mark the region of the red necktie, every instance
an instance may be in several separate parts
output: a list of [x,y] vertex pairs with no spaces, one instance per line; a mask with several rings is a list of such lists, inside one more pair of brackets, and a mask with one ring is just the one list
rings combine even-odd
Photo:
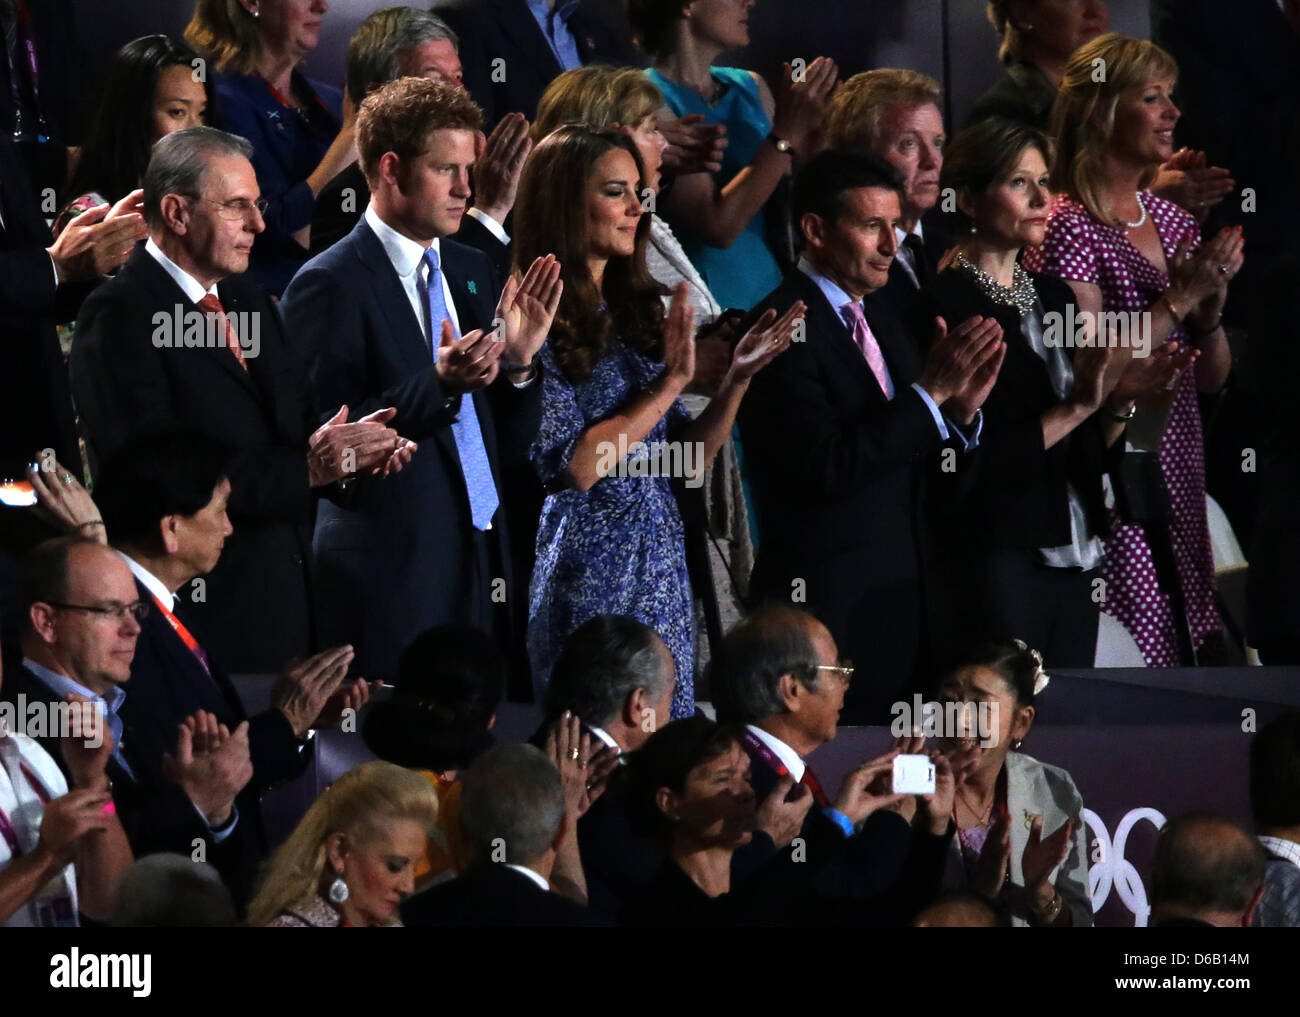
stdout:
[[816,803],[821,808],[829,808],[832,804],[810,766],[806,766],[801,783],[809,787]]
[[218,316],[223,327],[227,346],[234,355],[241,368],[247,371],[248,369],[240,343],[224,312],[224,309],[219,299],[214,294],[207,294],[198,303],[199,308],[209,314]]

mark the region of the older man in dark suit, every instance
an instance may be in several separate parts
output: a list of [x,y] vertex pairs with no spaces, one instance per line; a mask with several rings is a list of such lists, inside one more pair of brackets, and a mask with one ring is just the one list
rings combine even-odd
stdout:
[[552,890],[557,852],[575,853],[574,835],[566,815],[565,789],[554,765],[534,746],[506,745],[491,749],[477,760],[466,774],[461,801],[461,820],[471,855],[471,865],[463,875],[415,896],[401,905],[402,920],[406,926],[453,927],[475,926],[552,927],[590,926],[604,924],[584,907]]
[[176,132],[157,144],[146,174],[144,202],[150,238],[113,279],[102,285],[83,305],[71,367],[72,386],[92,460],[101,464],[135,431],[151,425],[191,425],[233,447],[231,514],[235,529],[219,565],[191,598],[223,660],[236,672],[270,672],[314,643],[312,596],[309,584],[310,542],[316,492],[351,474],[396,469],[409,454],[384,422],[391,412],[348,424],[346,407],[330,406],[332,420],[314,431],[300,362],[270,299],[243,277],[255,239],[264,227],[261,201],[247,141],[207,127]]
[[523,279],[508,280],[498,300],[490,263],[484,254],[450,240],[466,212],[480,111],[463,89],[412,76],[388,84],[365,100],[358,116],[359,151],[373,200],[351,235],[304,266],[285,291],[284,319],[309,352],[311,390],[321,413],[342,403],[360,413],[392,405],[394,427],[421,445],[407,469],[391,482],[355,484],[339,505],[323,505],[314,539],[327,601],[342,606],[327,590],[353,591],[329,624],[357,648],[358,665],[372,678],[392,675],[401,650],[432,624],[467,623],[507,638],[527,598],[512,592],[505,503],[511,474],[527,478],[526,454],[541,419],[536,359],[560,299],[559,263],[539,258]]
[[1005,349],[999,324],[973,317],[947,335],[939,324],[928,357],[922,362],[919,343],[885,309],[864,304],[864,296],[885,286],[897,249],[895,229],[900,218],[901,180],[890,166],[869,153],[828,150],[810,160],[794,182],[794,212],[807,245],[804,258],[754,313],[802,300],[808,308],[804,337],[756,378],[738,416],[761,530],[752,586],[758,596],[805,604],[827,625],[843,653],[868,669],[870,678],[849,691],[845,722],[881,721],[889,716],[889,704],[914,688],[920,676],[923,618],[917,526],[918,483],[925,469],[953,469],[958,453],[979,440],[979,408],[994,383]]

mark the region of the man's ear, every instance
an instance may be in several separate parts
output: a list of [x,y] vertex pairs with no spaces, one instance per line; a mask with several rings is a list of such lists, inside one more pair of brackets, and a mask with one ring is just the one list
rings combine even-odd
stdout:
[[786,673],[779,679],[778,692],[787,711],[793,713],[798,712],[808,692],[794,674]]
[[54,623],[55,609],[47,603],[37,602],[31,605],[29,609],[29,620],[32,628],[40,640],[47,645],[53,644],[55,640],[53,628]]
[[819,249],[825,246],[826,238],[826,224],[824,219],[815,213],[805,212],[800,219],[799,226],[809,248]]
[[676,821],[678,817],[676,812],[677,808],[677,797],[668,787],[660,787],[656,792],[654,797],[655,805],[664,816],[672,821]]
[[178,553],[180,545],[177,529],[181,516],[173,514],[163,517],[159,524],[159,534],[161,542],[167,554],[172,555]]
[[183,196],[178,194],[165,194],[160,201],[160,216],[169,231],[177,235],[185,235],[188,231],[188,226],[191,219],[192,212],[187,199]]
[[638,727],[646,709],[645,692],[644,687],[638,687],[627,696],[624,702],[622,721],[629,727]]
[[405,174],[403,170],[401,158],[395,153],[390,151],[383,154],[380,158],[376,168],[378,179],[401,192],[405,185]]

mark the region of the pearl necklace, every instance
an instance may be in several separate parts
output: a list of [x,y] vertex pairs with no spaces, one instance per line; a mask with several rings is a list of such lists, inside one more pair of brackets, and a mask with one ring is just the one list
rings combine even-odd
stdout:
[[1141,212],[1140,218],[1135,222],[1120,222],[1126,229],[1137,229],[1144,225],[1148,217],[1148,213],[1142,198],[1141,192],[1135,192],[1135,196],[1140,208]]
[[959,253],[955,261],[956,266],[971,275],[984,294],[995,303],[1015,306],[1023,316],[1029,314],[1037,301],[1038,295],[1029,274],[1016,264],[1013,269],[1013,283],[1009,288],[1002,285],[995,279],[968,259],[964,253]]

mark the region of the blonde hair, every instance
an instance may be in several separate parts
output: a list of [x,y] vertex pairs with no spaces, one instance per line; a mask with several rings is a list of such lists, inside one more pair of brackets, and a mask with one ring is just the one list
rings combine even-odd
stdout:
[[[1150,42],[1109,32],[1080,47],[1069,61],[1052,112],[1050,133],[1057,142],[1057,155],[1049,183],[1054,192],[1065,193],[1084,206],[1093,217],[1105,223],[1115,219],[1104,207],[1100,197],[1104,181],[1105,157],[1114,140],[1115,114],[1119,101],[1127,92],[1144,87],[1151,79],[1177,76],[1177,62],[1164,50]],[[1156,176],[1157,167],[1152,166],[1143,174],[1138,188],[1146,188]],[[1103,80],[1096,80],[1098,70]]]
[[184,32],[184,40],[202,56],[212,61],[217,71],[223,73],[250,74],[255,72],[262,54],[262,43],[256,21],[238,0],[197,0],[194,13]]
[[285,843],[274,854],[265,880],[248,908],[248,925],[264,927],[299,901],[322,893],[327,873],[328,855],[327,842],[332,835],[342,833],[352,845],[366,845],[378,839],[387,824],[400,820],[414,821],[427,831],[437,823],[438,798],[431,784],[419,773],[382,761],[372,761],[354,768],[319,795]]
[[871,150],[874,146],[884,114],[890,108],[911,109],[932,103],[941,107],[942,91],[940,84],[933,78],[912,70],[884,68],[860,73],[848,79],[832,100],[825,133],[827,147]]
[[1009,5],[1010,0],[989,0],[986,9],[987,18],[1001,37],[1001,42],[998,53],[998,60],[1004,64],[1010,64],[1020,48],[1020,30],[1010,18]]
[[564,72],[553,79],[539,101],[532,128],[534,141],[539,141],[561,126],[568,124],[582,124],[595,128],[602,128],[614,124],[633,127],[665,104],[658,88],[639,70],[598,65],[589,65]]

